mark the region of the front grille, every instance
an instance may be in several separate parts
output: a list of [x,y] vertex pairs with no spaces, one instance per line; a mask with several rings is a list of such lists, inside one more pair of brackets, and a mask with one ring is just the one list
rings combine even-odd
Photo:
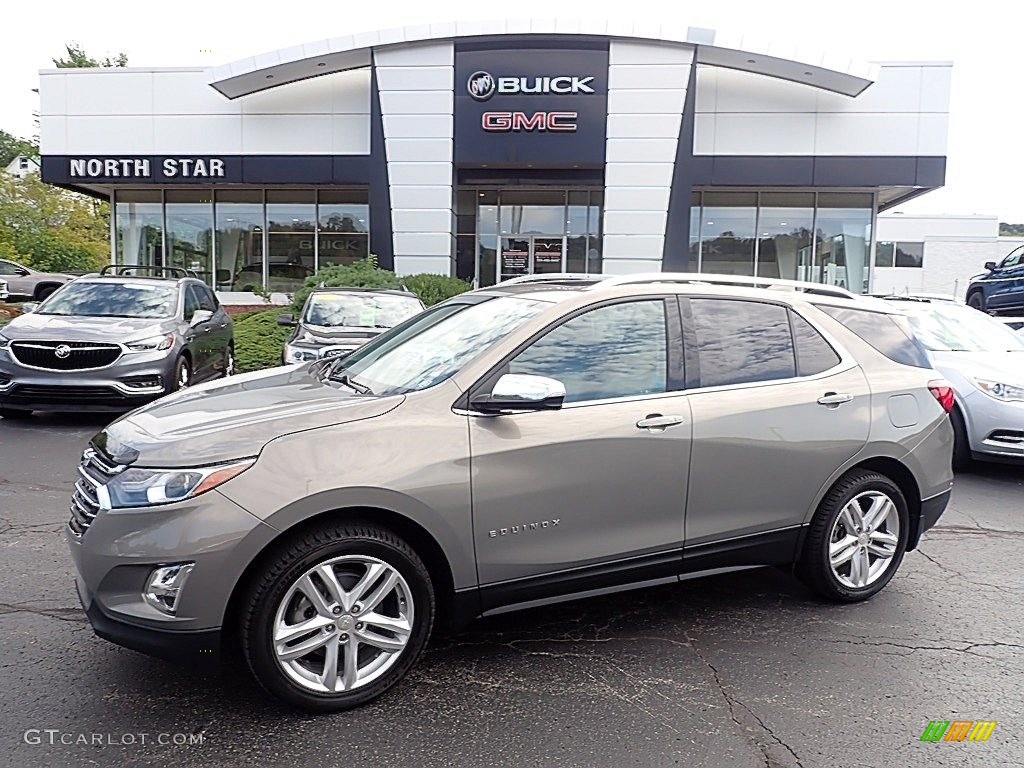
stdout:
[[1024,431],[1010,430],[998,430],[991,433],[987,439],[1007,443],[1019,444],[1024,445]]
[[13,341],[10,345],[11,353],[15,360],[23,365],[50,370],[64,371],[93,369],[108,366],[120,357],[122,350],[120,345],[77,341],[73,342],[51,341]]
[[115,475],[123,471],[126,467],[110,460],[93,447],[89,447],[83,454],[81,463],[78,468],[79,478],[76,483],[70,506],[71,517],[68,524],[75,537],[81,537],[92,523],[100,509],[100,498],[104,491],[102,487]]
[[14,404],[68,404],[88,402],[111,403],[119,404],[125,402],[125,396],[112,387],[99,386],[49,385],[34,385],[18,384],[5,396],[5,401]]

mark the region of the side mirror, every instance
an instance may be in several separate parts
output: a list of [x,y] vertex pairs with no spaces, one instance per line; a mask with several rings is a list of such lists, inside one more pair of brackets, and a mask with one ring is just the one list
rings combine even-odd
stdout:
[[286,313],[278,315],[277,322],[277,326],[293,327],[297,325],[294,315],[290,313]]
[[471,401],[471,407],[485,413],[499,413],[503,411],[523,411],[556,410],[562,407],[566,393],[564,385],[560,381],[547,377],[522,374],[504,374],[499,378],[490,394],[482,394],[474,396]]
[[15,274],[19,276],[28,276],[31,274],[29,270],[19,267],[14,270]]
[[198,309],[194,313],[189,322],[190,326],[195,327],[212,319],[214,313],[208,310]]
[[984,269],[991,271],[997,269],[997,263],[993,261],[989,261],[984,263]]
[[39,308],[39,303],[35,302],[26,302],[21,305],[21,311],[27,314],[35,311]]

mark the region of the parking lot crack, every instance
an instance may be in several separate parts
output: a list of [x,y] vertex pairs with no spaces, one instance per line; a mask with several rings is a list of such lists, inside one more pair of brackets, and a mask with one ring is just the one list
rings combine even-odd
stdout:
[[22,612],[72,623],[86,623],[87,619],[81,609],[76,607],[60,608],[43,608],[26,603],[0,603],[0,616]]
[[965,582],[974,586],[991,589],[1001,592],[1019,592],[1022,591],[1009,586],[999,585],[977,581],[972,579],[960,571],[942,563],[935,557],[926,553],[923,549],[919,548],[918,553],[945,573],[951,573],[957,576]]

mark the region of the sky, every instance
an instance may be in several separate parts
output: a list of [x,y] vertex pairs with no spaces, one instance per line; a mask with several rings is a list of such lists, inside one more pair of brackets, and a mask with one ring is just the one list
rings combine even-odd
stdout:
[[[549,18],[556,7],[559,17],[647,21],[708,28],[792,42],[812,50],[833,50],[867,61],[938,60],[954,62],[946,186],[903,206],[905,213],[997,214],[1003,221],[1024,222],[1024,44],[1024,4],[1014,0],[977,0],[967,3],[944,0],[879,0],[795,2],[788,0],[703,0],[631,0],[627,2],[520,0],[509,6],[508,16]],[[131,66],[216,65],[265,51],[354,32],[441,21],[491,19],[502,15],[499,4],[450,0],[354,2],[235,0],[105,0],[101,4],[64,0],[8,3],[4,10],[4,42],[0,49],[0,129],[28,137],[36,132],[33,114],[38,108],[38,69],[52,67],[51,58],[62,54],[64,42],[79,42],[90,55],[99,58],[125,51]]]

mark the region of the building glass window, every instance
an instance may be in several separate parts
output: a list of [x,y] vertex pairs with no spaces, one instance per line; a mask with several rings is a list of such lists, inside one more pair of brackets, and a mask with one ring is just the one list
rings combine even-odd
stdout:
[[333,265],[346,265],[367,257],[370,252],[369,243],[369,216],[368,195],[365,190],[322,190],[319,194],[318,218],[319,232],[318,238],[319,242],[317,268]]
[[267,269],[267,289],[273,292],[293,292],[302,286],[305,278],[315,274],[315,194],[313,190],[273,190],[267,192],[266,203],[268,264]]
[[120,265],[164,266],[163,251],[163,220],[162,193],[158,190],[135,191],[131,190],[118,190],[115,194],[115,262]]
[[924,242],[897,242],[895,249],[895,267],[902,267],[919,268],[923,267],[924,246]]
[[815,260],[809,280],[839,286],[858,293],[866,293],[868,286],[868,257],[871,239],[871,225],[873,213],[873,196],[868,193],[823,193],[818,193],[818,205],[815,229]]
[[216,286],[219,290],[240,291],[250,291],[263,288],[263,255],[264,215],[262,190],[226,190],[215,192],[216,251],[217,255]]
[[767,192],[760,195],[758,221],[757,275],[762,277],[790,279],[803,279],[812,257],[811,240],[814,217],[814,193]]
[[754,272],[755,233],[757,209],[757,194],[745,192],[704,192],[701,225],[700,271],[722,274],[752,276]]
[[895,246],[895,242],[884,241],[876,242],[875,251],[875,267],[890,268],[894,266]]
[[167,265],[191,270],[211,286],[215,278],[212,247],[213,231],[213,202],[211,190],[166,190],[165,198]]

